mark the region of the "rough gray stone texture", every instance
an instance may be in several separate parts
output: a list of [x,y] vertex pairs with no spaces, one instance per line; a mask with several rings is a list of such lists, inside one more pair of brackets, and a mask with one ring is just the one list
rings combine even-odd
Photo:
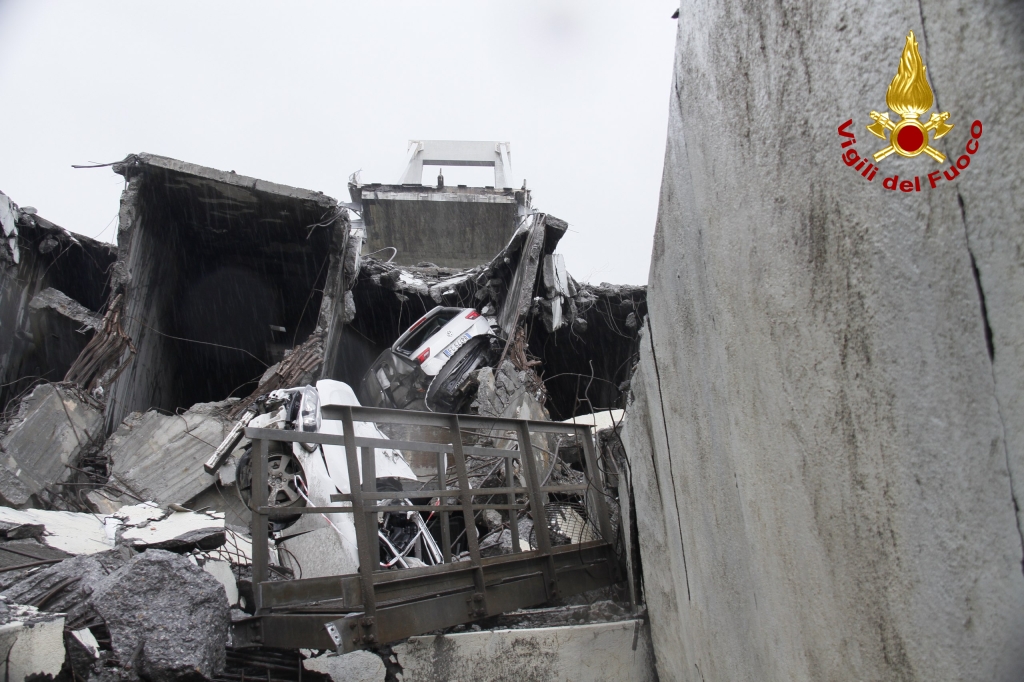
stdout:
[[[483,368],[472,373],[478,384],[476,395],[470,407],[471,412],[482,416],[543,421],[550,421],[550,416],[532,388],[542,383],[534,372],[517,370],[510,361],[504,360],[500,368]],[[538,460],[547,471],[549,453],[554,453],[557,440],[551,433],[535,432],[530,436]],[[504,447],[509,441],[497,439],[497,447]],[[496,434],[506,438],[513,437],[510,433]]]
[[530,390],[530,385],[536,377],[530,372],[516,370],[510,361],[506,360],[499,369],[487,367],[476,371],[474,375],[479,384],[475,398],[471,406],[472,411],[482,416],[518,418],[540,420],[549,420],[544,408]]
[[386,667],[380,656],[367,651],[354,651],[344,655],[328,654],[304,660],[302,664],[304,669],[325,674],[329,676],[333,682],[386,682]]
[[623,681],[652,682],[658,679],[653,663],[648,629],[640,619],[616,622],[529,629],[492,630],[433,636],[413,637],[392,648],[403,671],[401,679],[418,682],[585,682]]
[[[514,552],[511,530],[508,528],[504,528],[499,531],[495,530],[481,539],[479,548],[482,557],[486,557],[510,554]],[[532,519],[523,518],[518,521],[518,529],[520,544],[520,551],[530,551],[524,547],[531,547],[536,545]]]
[[88,616],[91,611],[88,599],[97,586],[112,572],[127,562],[121,552],[112,550],[95,554],[72,557],[29,574],[0,594],[10,602],[31,605],[45,611],[66,613],[69,626],[73,626],[92,620]]
[[224,588],[217,579],[182,556],[161,550],[149,550],[133,558],[128,564],[113,572],[94,589],[91,601],[93,609],[104,619],[111,634],[112,647],[121,665],[149,682],[168,682],[172,680],[209,678],[223,670],[229,623],[229,610]]
[[33,311],[51,309],[88,328],[98,331],[102,326],[102,317],[93,312],[61,291],[51,287],[42,290],[32,298],[28,306]]
[[102,452],[112,460],[111,485],[131,491],[136,499],[151,500],[162,506],[184,503],[214,485],[216,478],[203,471],[203,464],[224,438],[231,424],[216,411],[230,404],[226,403],[198,403],[181,415],[165,415],[155,411],[132,413],[106,441]]
[[[666,159],[648,299],[653,343],[644,345],[627,429],[647,598],[662,680],[1019,680],[1024,674],[1024,578],[1018,508],[1024,483],[1024,288],[1021,174],[1024,112],[1024,5],[1006,2],[839,2],[829,6],[803,1],[781,5],[734,1],[682,3]],[[875,181],[869,183],[841,162],[837,126],[852,117],[861,156],[885,145],[864,130],[870,110],[881,110],[909,28],[916,32],[940,111],[949,111],[956,128],[935,146],[954,158],[961,154],[973,119],[985,123],[979,151],[957,181],[910,195],[882,189],[883,175],[924,175],[942,166],[925,157],[885,159]],[[992,333],[993,361],[986,345],[986,318]]]
[[41,384],[22,403],[13,424],[0,442],[0,463],[7,471],[0,473],[0,502],[13,507],[22,507],[30,505],[31,497],[56,482],[66,480],[72,470],[67,467],[75,465],[80,454],[102,436],[102,413],[79,396],[75,391],[52,384]]

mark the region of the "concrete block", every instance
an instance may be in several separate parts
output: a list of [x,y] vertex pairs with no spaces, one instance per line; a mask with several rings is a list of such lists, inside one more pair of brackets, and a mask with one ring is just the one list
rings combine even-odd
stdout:
[[224,588],[229,606],[234,606],[238,603],[239,593],[236,578],[229,562],[217,560],[209,560],[202,564],[202,568],[213,576],[221,583]]
[[[30,495],[34,495],[56,482],[66,480],[82,451],[102,435],[102,413],[71,390],[51,384],[41,384],[21,404],[14,424],[0,441],[0,462],[10,475],[0,477],[0,500],[9,506],[20,507],[30,504]],[[10,474],[20,482],[13,483]]]
[[4,604],[0,620],[0,652],[5,652],[5,678],[11,680],[25,680],[37,675],[55,677],[60,671],[65,659],[63,634],[65,618],[62,614],[41,613],[32,607],[13,604]]
[[121,507],[125,506],[124,503],[113,495],[105,493],[102,489],[87,491],[83,496],[87,505],[96,513],[103,515],[109,515],[118,511]]
[[57,289],[51,288],[46,288],[34,296],[29,304],[29,308],[36,311],[40,310],[51,309],[88,329],[99,330],[102,325],[102,317],[94,313],[87,308]]
[[[133,507],[123,507],[107,520],[107,526],[119,524],[117,534],[119,541],[137,550],[164,549],[180,553],[197,548],[205,550],[215,549],[225,543],[224,515],[217,512],[196,513],[172,511],[137,505]],[[141,510],[142,514],[132,514],[131,510]],[[154,513],[145,514],[146,510]]]
[[634,682],[653,682],[657,679],[649,637],[642,620],[628,620],[617,622],[546,628],[483,631],[433,636],[414,637],[393,647],[405,682],[522,682],[607,682],[627,680]]
[[200,675],[208,679],[223,670],[228,636],[229,610],[224,589],[217,579],[182,556],[161,550],[147,550],[111,574],[94,589],[90,603],[106,624],[111,636],[111,645],[122,666],[132,661],[134,669],[143,679],[164,682]]
[[358,565],[349,558],[356,553],[350,551],[346,551],[337,532],[331,527],[317,529],[290,539],[281,544],[278,552],[282,565],[292,569],[296,575],[305,578],[332,576],[358,572]]
[[[303,660],[303,669],[328,675],[335,682],[383,682],[386,678],[386,668],[380,656],[367,651],[356,651],[343,655],[329,654]],[[411,679],[403,675],[403,682]]]
[[221,404],[199,404],[180,415],[165,415],[154,411],[133,414],[122,423],[106,442],[103,451],[112,461],[111,484],[127,489],[140,499],[151,500],[164,507],[171,504],[183,504],[213,485],[217,478],[203,471],[203,464],[224,437],[229,426],[227,420],[211,413],[211,408]]
[[248,527],[251,521],[251,512],[239,496],[237,489],[233,482],[229,485],[213,485],[203,491],[183,504],[187,509],[203,509],[214,510],[224,515],[225,523],[237,526]]
[[2,597],[11,603],[38,604],[40,608],[49,612],[66,614],[70,622],[76,623],[91,620],[83,617],[88,610],[86,603],[90,594],[110,573],[123,565],[127,559],[120,551],[111,550],[106,552],[72,557],[51,565],[42,567],[27,573],[3,591]]
[[112,549],[113,543],[105,531],[103,522],[93,514],[33,509],[18,510],[0,506],[0,521],[17,525],[28,524],[42,524],[45,528],[45,533],[41,539],[44,544],[74,555],[83,554],[92,554]]

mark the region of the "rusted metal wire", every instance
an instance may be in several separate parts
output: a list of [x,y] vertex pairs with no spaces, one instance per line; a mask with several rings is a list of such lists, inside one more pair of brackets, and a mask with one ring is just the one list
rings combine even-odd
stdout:
[[[111,384],[127,366],[137,350],[120,323],[123,312],[123,294],[118,294],[111,303],[103,319],[102,327],[91,339],[70,368],[64,380],[78,385],[89,390],[95,389],[104,378]],[[126,349],[132,354],[118,365]]]
[[297,347],[281,362],[277,368],[266,381],[261,382],[253,392],[234,406],[229,413],[229,417],[233,419],[238,417],[260,396],[277,389],[295,386],[303,377],[313,373],[322,364],[324,355],[323,336],[319,334],[313,334],[307,340]]

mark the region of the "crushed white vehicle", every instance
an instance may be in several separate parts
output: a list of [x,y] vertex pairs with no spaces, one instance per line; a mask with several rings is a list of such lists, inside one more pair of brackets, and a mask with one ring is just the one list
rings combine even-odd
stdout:
[[[321,419],[321,406],[356,406],[360,404],[351,387],[340,381],[320,380],[316,385],[276,390],[256,400],[246,411],[203,467],[210,473],[215,473],[232,454],[236,460],[236,486],[246,503],[250,504],[252,485],[250,458],[251,442],[244,438],[244,427],[279,429],[342,435],[341,422]],[[331,494],[351,492],[345,447],[307,443],[273,443],[268,458],[269,506],[288,508],[342,506],[331,501]],[[399,498],[403,480],[416,482],[416,476],[399,450],[377,448],[375,465],[378,487],[383,490],[394,489]],[[354,571],[358,563],[355,530],[351,513],[324,514],[323,517],[337,534],[344,554],[338,561]],[[358,437],[382,439],[388,438],[371,422],[356,422],[355,430]],[[297,515],[274,519],[272,530],[279,535],[300,519]],[[386,537],[381,543],[387,547]],[[407,566],[399,560],[398,565]]]

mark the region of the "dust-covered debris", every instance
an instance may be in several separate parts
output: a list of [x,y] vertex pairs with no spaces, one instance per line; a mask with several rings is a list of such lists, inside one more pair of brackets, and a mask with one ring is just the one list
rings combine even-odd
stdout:
[[102,423],[102,411],[94,401],[73,386],[43,384],[36,387],[28,397],[21,402],[17,413],[7,426],[6,434],[0,440],[0,465],[6,470],[0,477],[0,502],[13,507],[38,506],[52,495],[57,483],[70,479],[80,458],[87,450],[96,449],[103,440]]
[[[225,527],[223,514],[217,512],[195,513],[188,511],[161,510],[155,505],[138,505],[133,507],[123,507],[105,520],[108,531],[114,526],[118,542],[138,551],[150,549],[161,549],[181,553],[196,549],[213,550],[226,543]],[[145,513],[151,510],[158,513],[154,514]],[[133,514],[137,509],[143,514]]]
[[43,290],[36,294],[29,303],[30,309],[35,311],[46,310],[52,310],[89,329],[96,330],[101,329],[102,319],[93,312],[61,291],[51,287]]
[[29,509],[18,510],[0,506],[0,522],[17,525],[40,525],[44,527],[44,531],[40,539],[43,544],[74,555],[83,554],[92,554],[109,550],[113,547],[113,541],[108,536],[102,519],[92,514],[53,510]]
[[198,404],[179,414],[167,415],[152,411],[131,414],[106,441],[102,454],[111,462],[111,472],[107,487],[111,494],[126,502],[138,500],[152,500],[163,506],[185,503],[213,485],[216,479],[203,470],[203,462],[222,440],[229,426],[226,413],[234,403],[226,402]]
[[[9,599],[68,615],[61,627],[70,672],[80,680],[241,679],[247,675],[289,680],[339,678],[343,657],[227,648],[228,608],[241,619],[254,610],[253,544],[267,542],[273,582],[357,572],[351,518],[341,514],[309,515],[276,525],[270,538],[249,538],[248,525],[252,492],[247,438],[233,440],[208,472],[204,466],[238,420],[278,393],[288,397],[328,382],[346,394],[336,405],[359,404],[354,394],[375,359],[436,306],[462,311],[488,340],[468,362],[451,339],[432,351],[454,359],[443,411],[538,421],[574,418],[602,429],[608,420],[602,410],[621,408],[646,307],[646,288],[582,284],[571,276],[557,247],[569,223],[533,209],[528,189],[440,187],[435,191],[353,183],[353,204],[341,204],[326,195],[141,153],[114,165],[124,179],[116,252],[66,232],[0,195],[0,217],[6,242],[0,252],[0,326],[36,343],[0,341],[5,420],[0,427],[0,502],[22,509],[0,508],[0,588]],[[272,454],[271,504],[327,505],[333,492],[348,493],[348,470],[331,463],[330,447],[300,446]],[[456,560],[469,558],[467,534],[478,534],[482,557],[538,550],[533,514],[519,494],[517,510],[482,509],[467,523],[458,516],[451,548]],[[430,566],[441,561],[438,543],[418,512],[380,514],[381,562],[393,568]],[[436,479],[437,454],[394,451],[377,465],[378,489],[393,491],[396,504],[411,504],[416,490]],[[571,438],[533,433],[541,485],[582,486],[587,480],[582,446]],[[597,540],[589,491],[576,495],[542,494],[552,545]],[[486,489],[526,485],[522,464],[468,454],[466,472],[476,505],[506,501]],[[462,230],[477,241],[417,254],[415,226]],[[267,413],[258,428],[306,429],[301,420],[318,411],[290,398]],[[516,446],[515,433],[484,429],[465,434],[466,443],[496,449]],[[392,439],[440,442],[445,435],[399,425],[383,428]],[[391,654],[366,658],[368,674],[394,680],[400,665]],[[622,479],[605,472],[608,500],[622,495]],[[445,484],[455,486],[459,479],[449,460]],[[406,406],[430,408],[424,394]],[[386,438],[378,427],[358,437]]]
[[89,602],[109,631],[112,656],[127,678],[166,682],[199,676],[209,679],[224,669],[225,649],[228,642],[229,607],[223,586],[215,577],[180,555],[160,550],[147,550],[104,578],[93,590]]
[[5,680],[51,679],[60,673],[65,658],[63,640],[65,618],[62,614],[44,613],[30,606],[0,600],[0,651],[4,652]]

